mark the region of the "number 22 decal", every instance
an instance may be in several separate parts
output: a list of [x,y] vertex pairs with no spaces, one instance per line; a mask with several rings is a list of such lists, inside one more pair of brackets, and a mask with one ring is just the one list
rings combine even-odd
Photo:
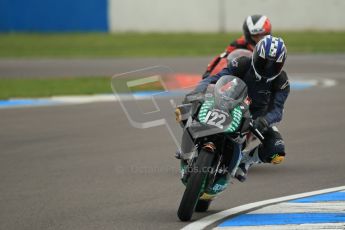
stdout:
[[223,114],[215,111],[209,111],[205,119],[206,120],[206,124],[217,126],[218,128],[223,129],[223,123],[225,122],[226,118],[227,117]]

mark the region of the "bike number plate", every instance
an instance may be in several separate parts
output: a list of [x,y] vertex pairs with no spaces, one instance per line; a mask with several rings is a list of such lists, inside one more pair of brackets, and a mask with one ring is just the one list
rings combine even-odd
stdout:
[[205,119],[205,123],[209,125],[218,127],[220,129],[224,129],[224,127],[228,125],[229,121],[229,115],[224,112],[217,110],[209,110],[207,114]]

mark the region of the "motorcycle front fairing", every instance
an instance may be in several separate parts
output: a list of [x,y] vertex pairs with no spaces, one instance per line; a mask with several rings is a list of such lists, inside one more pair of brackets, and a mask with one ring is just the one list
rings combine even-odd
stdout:
[[[197,120],[192,123],[196,127],[195,129],[203,132],[205,129],[210,128],[212,134],[219,132],[228,133],[232,133],[238,130],[238,129],[241,124],[243,115],[248,108],[244,103],[244,102],[247,97],[247,87],[245,83],[240,79],[234,76],[228,75],[230,76],[224,76],[220,79],[218,81],[214,87],[210,88],[206,91],[204,99],[202,103],[198,112]],[[197,122],[206,126],[195,124]],[[205,136],[205,134],[199,135],[197,137]]]
[[[224,141],[235,144],[235,145],[244,143],[245,137],[241,132],[247,119],[249,108],[250,107],[243,102],[247,97],[247,89],[245,83],[239,78],[232,76],[226,76],[218,81],[216,85],[209,85],[201,101],[195,102],[193,104],[189,118],[184,124],[185,129],[182,140],[181,151],[186,157],[190,156],[195,146],[201,146],[205,143],[212,142],[220,149],[224,145]],[[227,150],[230,152],[233,150],[229,149]]]
[[[224,76],[214,85],[209,85],[206,92],[202,96],[198,93],[189,96],[189,99],[196,98],[200,100],[192,100],[192,103],[182,106],[188,106],[188,110],[182,108],[181,111],[187,111],[181,117],[186,119],[189,114],[188,120],[183,121],[181,125],[185,128],[189,135],[188,145],[183,144],[182,151],[192,148],[183,148],[186,146],[198,144],[200,141],[209,140],[207,141],[214,140],[216,136],[222,136],[226,135],[229,139],[237,143],[243,142],[241,132],[248,122],[249,114],[249,106],[243,102],[247,97],[247,87],[242,80],[234,76]],[[183,139],[187,139],[186,134]]]

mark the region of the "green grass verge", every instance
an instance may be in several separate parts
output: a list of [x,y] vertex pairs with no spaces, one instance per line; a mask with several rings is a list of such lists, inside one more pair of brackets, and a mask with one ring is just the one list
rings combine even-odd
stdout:
[[[25,58],[32,57],[36,58],[81,57],[143,57],[154,56],[158,57],[165,56],[195,56],[214,55],[222,52],[228,43],[238,37],[241,33],[229,33],[225,34],[209,33],[192,33],[158,34],[124,33],[118,34],[96,33],[36,34],[6,33],[0,34],[0,58]],[[345,31],[343,32],[275,32],[274,35],[283,37],[287,45],[288,51],[292,53],[296,52],[301,53],[315,53],[319,52],[328,53],[332,53],[345,52]]]
[[[112,93],[111,84],[111,78],[107,77],[75,77],[53,78],[41,78],[19,79],[15,78],[15,79],[8,78],[4,79],[0,79],[0,99],[19,98],[27,98],[46,97],[62,95],[80,95],[95,94]],[[132,91],[159,90],[163,88],[158,84],[146,84],[138,87],[131,88],[131,92]],[[116,80],[120,83],[126,83],[126,80]],[[124,92],[122,88],[119,93]]]
[[77,95],[82,94],[105,93],[111,93],[110,78],[102,77],[87,77],[85,78],[49,78],[15,79],[0,79],[0,99],[5,99],[19,97],[46,97],[58,95]]

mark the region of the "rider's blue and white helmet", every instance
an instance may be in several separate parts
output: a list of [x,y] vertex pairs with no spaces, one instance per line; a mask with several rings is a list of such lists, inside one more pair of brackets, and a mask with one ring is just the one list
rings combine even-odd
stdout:
[[261,39],[255,47],[252,57],[252,65],[256,76],[258,80],[264,79],[268,82],[276,78],[281,72],[285,62],[287,55],[287,51],[283,39],[278,37],[274,37],[270,35],[268,35]]

